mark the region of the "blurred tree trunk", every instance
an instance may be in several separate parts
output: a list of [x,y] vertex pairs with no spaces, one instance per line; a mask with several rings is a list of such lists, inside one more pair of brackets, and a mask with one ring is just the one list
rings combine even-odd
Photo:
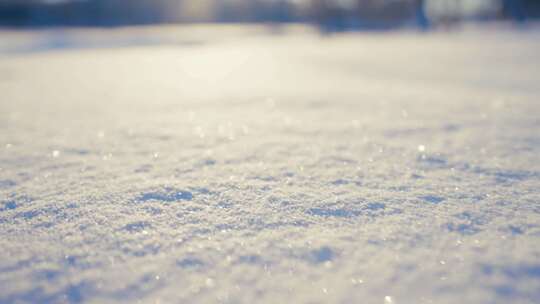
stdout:
[[425,11],[425,0],[415,0],[416,18],[416,22],[420,29],[425,30],[429,29],[430,23]]

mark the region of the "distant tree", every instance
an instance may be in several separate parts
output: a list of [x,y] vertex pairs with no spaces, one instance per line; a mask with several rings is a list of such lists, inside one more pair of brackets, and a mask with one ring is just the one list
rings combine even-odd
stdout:
[[522,0],[502,0],[502,10],[503,16],[509,17],[518,22],[524,22],[526,18],[524,6],[524,1]]

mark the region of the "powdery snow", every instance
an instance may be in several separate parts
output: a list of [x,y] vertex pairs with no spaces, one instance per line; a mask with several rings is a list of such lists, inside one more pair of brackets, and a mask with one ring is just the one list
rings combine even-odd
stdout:
[[0,303],[433,303],[536,303],[540,302],[540,32],[533,27],[522,31],[500,28],[471,28],[462,32],[417,34],[413,32],[349,34],[322,37],[305,29],[291,28],[277,35],[256,27],[136,28],[132,30],[0,31],[0,114]]

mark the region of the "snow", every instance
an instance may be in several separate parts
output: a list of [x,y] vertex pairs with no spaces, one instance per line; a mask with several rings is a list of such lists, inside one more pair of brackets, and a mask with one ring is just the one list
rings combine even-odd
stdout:
[[459,32],[414,33],[406,31],[322,36],[298,26],[278,32],[256,27],[230,26],[168,27],[95,30],[0,31],[0,52],[0,303],[538,303],[540,299],[540,170],[540,31],[534,27],[519,31],[501,26],[467,28]]

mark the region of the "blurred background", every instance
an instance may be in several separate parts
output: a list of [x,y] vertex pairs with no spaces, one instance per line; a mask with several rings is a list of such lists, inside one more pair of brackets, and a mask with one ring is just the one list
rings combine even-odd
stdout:
[[416,27],[423,29],[440,26],[447,27],[466,21],[510,20],[521,23],[531,19],[540,17],[540,0],[534,0],[0,0],[0,26],[18,27],[83,26],[104,27],[147,24],[186,23],[309,23],[317,26],[324,31],[335,31],[381,29],[401,27]]

